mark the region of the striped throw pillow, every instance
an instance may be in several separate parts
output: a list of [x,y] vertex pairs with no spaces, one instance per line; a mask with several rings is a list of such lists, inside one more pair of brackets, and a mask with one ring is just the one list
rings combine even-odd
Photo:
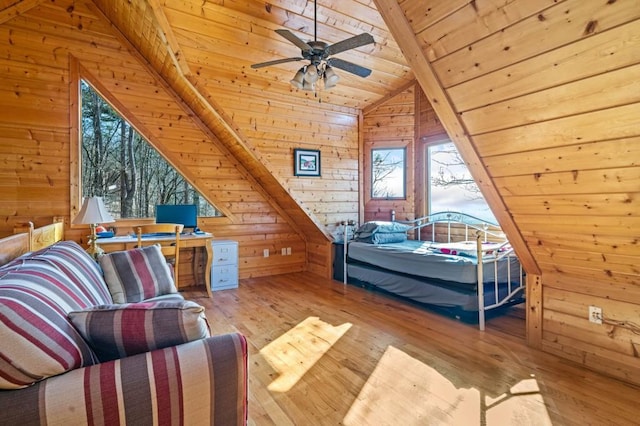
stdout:
[[107,253],[99,258],[99,262],[103,270],[105,280],[113,299],[113,303],[131,303],[140,302],[156,296],[177,292],[170,269],[162,253],[159,245],[152,245],[146,247],[117,252]]
[[67,312],[88,308],[87,299],[75,282],[53,265],[45,262],[27,260],[0,271],[0,389],[17,389],[28,386],[42,379],[78,368],[95,364],[98,360],[90,347],[67,319]]
[[81,311],[69,312],[69,319],[95,352],[101,362],[107,361],[180,344],[210,336],[210,331],[203,307],[191,301],[147,302],[97,306]]

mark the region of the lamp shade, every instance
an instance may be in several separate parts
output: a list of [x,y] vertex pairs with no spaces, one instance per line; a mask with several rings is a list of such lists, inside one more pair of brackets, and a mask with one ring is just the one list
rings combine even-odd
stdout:
[[81,209],[72,223],[75,224],[94,224],[115,222],[114,218],[108,212],[103,202],[101,197],[88,197],[84,199]]
[[296,88],[301,89],[303,88],[304,80],[305,67],[301,67],[297,72],[292,80],[290,80],[291,85]]
[[318,71],[317,67],[312,64],[307,67],[306,73],[305,71],[304,78],[305,82],[311,83],[315,83],[318,79],[319,78]]
[[330,66],[327,66],[325,70],[324,77],[325,85],[323,86],[327,89],[334,87],[338,82],[340,78],[334,71]]

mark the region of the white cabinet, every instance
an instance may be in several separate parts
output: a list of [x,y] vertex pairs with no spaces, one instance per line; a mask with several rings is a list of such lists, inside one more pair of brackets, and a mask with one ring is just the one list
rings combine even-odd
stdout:
[[213,255],[211,274],[211,287],[212,291],[236,288],[238,287],[238,242],[231,240],[211,240]]

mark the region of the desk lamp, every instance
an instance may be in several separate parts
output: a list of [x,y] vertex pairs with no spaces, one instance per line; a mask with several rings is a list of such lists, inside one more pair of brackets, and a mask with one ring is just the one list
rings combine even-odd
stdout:
[[81,209],[72,223],[75,224],[89,224],[91,232],[89,243],[89,247],[86,251],[95,259],[105,251],[96,244],[97,235],[96,234],[96,225],[103,223],[110,223],[115,221],[106,209],[101,197],[88,197],[84,199]]

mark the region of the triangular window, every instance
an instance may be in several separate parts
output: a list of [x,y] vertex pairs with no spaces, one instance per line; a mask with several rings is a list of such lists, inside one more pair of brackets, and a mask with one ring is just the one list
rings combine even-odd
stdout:
[[146,218],[155,216],[155,206],[162,204],[194,204],[198,206],[198,217],[223,216],[220,212],[204,198],[122,117],[85,81],[81,81],[82,128],[81,173],[82,196],[101,196],[109,212],[116,218]]

